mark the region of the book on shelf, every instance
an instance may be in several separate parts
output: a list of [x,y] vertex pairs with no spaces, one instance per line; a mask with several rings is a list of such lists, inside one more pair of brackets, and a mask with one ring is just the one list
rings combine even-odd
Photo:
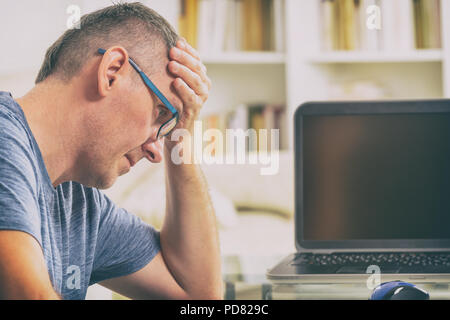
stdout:
[[380,32],[376,29],[367,28],[367,9],[373,6],[379,6],[380,0],[320,0],[321,38],[321,46],[323,51],[342,50],[379,50]]
[[415,37],[416,48],[421,49],[428,49],[441,48],[441,27],[440,0],[412,0],[413,2]]
[[[245,148],[247,152],[262,151],[270,152],[273,148],[280,150],[288,148],[286,113],[285,105],[281,104],[240,104],[230,111],[205,115],[201,118],[203,134],[209,129],[215,129],[219,130],[225,139],[228,128],[233,130],[240,129],[246,135]],[[226,150],[216,150],[214,143],[214,136],[208,142],[210,146],[211,155],[216,156],[223,155]],[[250,143],[249,136],[255,132],[255,140]],[[277,144],[272,144],[272,136],[279,139]],[[273,135],[272,129],[278,129],[278,136]],[[226,143],[224,139],[222,147],[226,148]],[[267,131],[259,131],[265,129]]]
[[284,0],[181,0],[181,12],[179,20],[179,32],[203,54],[219,53],[230,51],[275,51],[280,52],[284,50]]
[[381,50],[389,52],[400,51],[410,51],[416,48],[441,48],[440,0],[320,0],[321,35],[321,47],[322,51],[343,50],[357,50],[374,51]]
[[333,0],[322,0],[320,4],[321,35],[322,36],[321,43],[323,51],[339,50],[338,38],[338,34],[336,31],[336,26],[337,24],[336,19],[338,19],[337,15],[337,11],[335,7],[337,2]]
[[[248,129],[253,129],[256,133],[256,142],[252,145],[246,143],[247,149],[249,151],[258,151],[265,150],[269,151],[273,148],[286,149],[288,145],[286,114],[286,108],[284,104],[241,104],[225,115],[225,129],[241,129],[249,133]],[[272,129],[278,129],[279,136],[278,146],[272,145]],[[266,132],[259,131],[266,128]]]
[[[202,123],[202,127],[203,133],[210,129],[219,130],[222,135],[225,131],[225,121],[224,117],[219,114],[211,114],[201,118]],[[216,135],[212,134],[211,136],[206,138],[208,140],[209,150],[209,154],[212,156],[220,156],[223,154],[223,150],[216,148],[218,141],[216,141]],[[204,138],[206,137],[201,137]]]
[[183,37],[189,42],[192,46],[197,47],[197,30],[198,8],[198,0],[180,0],[180,6],[181,10],[178,21],[179,33]]
[[256,134],[256,140],[254,140],[252,144],[249,144],[248,151],[260,151],[263,147],[267,147],[267,139],[263,139],[260,130],[265,128],[264,109],[265,105],[250,105],[248,113],[248,128],[255,130]]
[[226,114],[226,128],[229,129],[238,129],[247,130],[248,128],[248,109],[247,105],[243,104],[240,104],[231,111]]
[[[209,0],[199,0],[198,7],[198,18],[197,23],[199,24],[195,28],[197,35],[198,39],[196,48],[201,52],[206,53],[212,46],[212,41],[213,41],[212,37],[210,38],[211,31],[214,30],[214,15],[209,13],[214,12],[214,5],[213,1]],[[198,26],[203,26],[202,28],[198,28]]]
[[242,6],[243,10],[243,29],[242,48],[246,51],[262,51],[264,47],[264,38],[263,5],[263,1],[255,0],[242,0],[243,4]]
[[413,10],[413,4],[412,0],[397,0],[395,1],[382,1],[381,4],[382,31],[381,35],[382,39],[382,49],[386,51],[395,51],[399,50],[404,51],[413,50],[415,47],[414,37],[415,33],[414,27]]
[[268,146],[269,150],[272,150],[273,148],[284,149],[288,149],[288,139],[287,120],[287,116],[286,109],[285,105],[281,104],[270,104],[265,106],[264,113],[265,124],[265,128],[268,129],[269,133],[271,129],[279,129],[279,137],[278,146],[273,145],[269,134]]
[[284,0],[273,0],[273,9],[272,11],[273,15],[272,20],[273,18],[273,31],[272,35],[274,43],[274,51],[279,52],[285,52],[285,15]]
[[342,50],[356,50],[356,31],[357,29],[355,25],[356,6],[356,2],[353,0],[340,0],[337,7],[338,9],[339,23],[338,27],[339,33],[339,45]]
[[237,1],[227,1],[227,7],[225,27],[224,44],[223,51],[240,51],[242,42],[243,18],[242,14],[243,10],[242,7],[244,2],[236,0]]
[[228,6],[230,1],[226,0],[196,0],[198,3],[198,9],[196,30],[198,38],[198,43],[197,48],[200,52],[205,53],[219,52],[223,51],[225,43],[224,42],[226,30],[226,21]]
[[359,20],[355,27],[359,29],[359,41],[360,47],[356,49],[366,51],[379,51],[382,47],[382,34],[383,26],[382,21],[381,2],[382,0],[361,0],[359,3],[359,7],[357,8]]

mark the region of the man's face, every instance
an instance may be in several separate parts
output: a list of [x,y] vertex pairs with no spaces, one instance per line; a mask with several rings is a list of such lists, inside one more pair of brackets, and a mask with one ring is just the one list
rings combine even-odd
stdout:
[[[116,79],[116,83],[112,87],[111,92],[103,101],[102,113],[97,113],[96,121],[92,125],[95,133],[83,158],[85,159],[83,167],[89,168],[83,172],[83,184],[101,189],[109,188],[116,181],[117,177],[130,171],[131,167],[144,157],[155,163],[162,161],[162,139],[157,142],[156,137],[160,124],[158,120],[161,112],[170,112],[159,99],[144,83],[136,71],[129,65],[129,72]],[[166,57],[161,63],[160,71],[155,73],[147,74],[165,97],[180,111],[181,101],[175,93],[172,87],[172,83],[175,78],[168,72],[167,67],[169,61]]]

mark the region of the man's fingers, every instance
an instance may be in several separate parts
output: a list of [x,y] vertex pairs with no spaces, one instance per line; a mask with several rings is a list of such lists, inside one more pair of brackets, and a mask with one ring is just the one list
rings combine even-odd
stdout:
[[201,61],[196,58],[187,52],[182,50],[181,49],[177,47],[173,47],[170,51],[170,57],[174,60],[188,67],[193,71],[198,73],[203,72],[202,64]]
[[170,50],[170,59],[174,60],[187,67],[195,73],[197,73],[204,82],[210,87],[210,82],[206,74],[206,68],[201,61],[197,59],[188,53],[176,47],[175,47]]
[[191,55],[198,60],[201,60],[200,56],[197,50],[192,47],[183,37],[182,39],[178,40],[177,45],[177,47],[187,52]]
[[179,78],[178,78],[174,80],[174,86],[178,94],[183,101],[185,106],[187,105],[190,107],[186,108],[183,108],[183,113],[189,113],[189,116],[193,116],[190,113],[197,113],[201,107],[202,105],[202,101],[198,101],[201,99],[186,83],[183,79]]
[[201,60],[198,52],[183,39],[182,39],[177,42],[176,47],[171,48],[169,55],[171,60],[168,67],[170,72],[177,77],[173,84],[176,91],[179,96],[183,101],[183,105],[187,108],[183,108],[183,114],[189,119],[194,119],[198,114],[203,103],[207,100],[209,91],[211,87],[211,81],[206,74],[206,68]]
[[[182,78],[191,89],[198,95],[202,97],[202,99],[206,100],[208,95],[209,89],[208,82],[203,79],[197,74],[193,72],[185,66],[175,61],[171,61],[169,64],[169,68],[170,72]],[[210,84],[210,80],[208,79],[208,80]]]

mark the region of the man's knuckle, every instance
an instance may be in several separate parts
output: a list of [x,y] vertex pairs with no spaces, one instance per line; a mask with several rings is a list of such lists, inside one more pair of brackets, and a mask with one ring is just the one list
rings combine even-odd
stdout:
[[201,90],[203,95],[204,95],[208,96],[209,92],[209,89],[206,83],[205,85],[203,82],[202,86],[202,90]]
[[203,65],[199,62],[196,62],[194,66],[195,71],[198,73],[202,72],[202,68],[201,65]]
[[188,96],[188,101],[191,105],[196,103],[196,95],[192,93]]
[[192,79],[193,85],[198,86],[200,85],[200,80],[201,80],[199,76],[197,75],[199,74],[193,73],[192,74]]
[[195,115],[195,110],[192,108],[191,108],[187,110],[186,115],[190,118],[194,117]]
[[199,109],[200,109],[202,105],[203,105],[206,100],[204,95],[200,96],[197,96],[196,101],[197,99],[196,105],[198,108]]

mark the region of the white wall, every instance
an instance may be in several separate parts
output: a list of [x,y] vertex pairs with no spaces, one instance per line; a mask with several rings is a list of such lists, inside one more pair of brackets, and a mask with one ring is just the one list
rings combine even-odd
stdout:
[[18,96],[23,94],[33,86],[34,80],[44,56],[46,50],[66,28],[66,21],[69,16],[66,12],[68,6],[77,2],[73,0],[43,0],[37,1],[27,0],[1,1],[0,10],[0,42],[2,45],[2,50],[0,50],[0,90],[11,91],[14,95]]

